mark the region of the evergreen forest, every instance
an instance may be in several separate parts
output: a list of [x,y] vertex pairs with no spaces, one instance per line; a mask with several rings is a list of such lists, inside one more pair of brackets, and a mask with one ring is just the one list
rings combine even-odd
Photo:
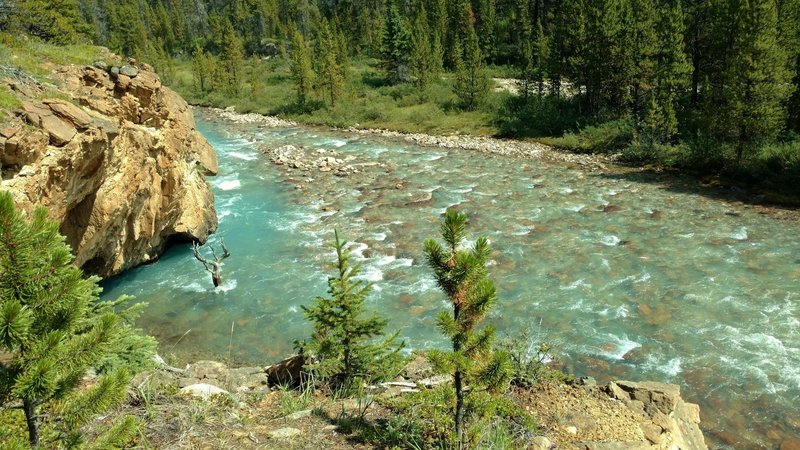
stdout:
[[733,177],[740,181],[778,191],[790,188],[800,169],[800,0],[277,0],[137,0],[122,2],[107,0],[13,0],[0,3],[0,29],[10,36],[27,35],[59,44],[94,43],[153,64],[165,80],[192,103],[287,116],[303,122],[329,125],[379,127],[411,132],[484,134],[536,139],[571,151],[621,154],[625,162]]

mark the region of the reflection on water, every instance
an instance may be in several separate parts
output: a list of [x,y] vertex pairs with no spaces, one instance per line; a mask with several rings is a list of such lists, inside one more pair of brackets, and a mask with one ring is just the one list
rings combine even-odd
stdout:
[[[727,204],[699,195],[539,162],[428,148],[370,137],[349,138],[313,131],[220,125],[200,120],[199,127],[219,153],[220,174],[212,180],[221,227],[212,244],[223,238],[233,254],[224,264],[225,285],[216,291],[188,245],[174,248],[155,264],[135,269],[104,283],[107,297],[128,294],[150,303],[140,323],[161,341],[161,351],[187,359],[227,357],[229,350],[236,361],[262,363],[291,351],[293,342],[310,332],[298,307],[325,293],[332,251],[327,245],[336,226],[351,242],[354,258],[363,262],[363,277],[377,284],[368,304],[391,319],[390,328],[400,328],[415,348],[447,345],[435,328],[435,316],[446,304],[423,264],[422,241],[438,234],[439,215],[454,204],[469,215],[471,232],[488,235],[494,249],[490,270],[498,285],[500,303],[489,319],[505,333],[536,325],[567,356],[567,364],[577,375],[590,374],[598,378],[650,379],[681,384],[685,397],[701,404],[705,429],[742,435],[748,445],[775,445],[766,435],[800,436],[800,246],[796,224],[768,219],[741,206]],[[361,176],[342,178],[311,173],[317,180],[298,191],[256,148],[261,145],[276,146],[285,144],[322,148],[361,160],[385,163]]]

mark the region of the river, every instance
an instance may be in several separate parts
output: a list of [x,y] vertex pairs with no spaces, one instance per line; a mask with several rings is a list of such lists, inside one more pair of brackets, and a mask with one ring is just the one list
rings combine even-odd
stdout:
[[[217,246],[222,238],[233,255],[224,262],[225,283],[217,290],[187,244],[172,248],[156,263],[131,270],[104,282],[105,298],[126,294],[149,303],[139,323],[143,329],[159,338],[160,352],[181,361],[212,357],[234,363],[267,363],[292,351],[292,343],[311,331],[299,308],[325,292],[334,254],[329,246],[335,227],[350,242],[354,259],[362,263],[362,276],[376,285],[367,305],[385,316],[414,349],[447,346],[435,326],[436,313],[448,306],[425,266],[422,247],[425,238],[437,238],[440,215],[452,205],[468,213],[470,236],[488,235],[494,251],[489,269],[501,298],[487,321],[513,337],[526,327],[561,354],[566,367],[577,375],[590,374],[598,379],[647,379],[679,384],[686,399],[700,404],[704,431],[712,443],[740,448],[763,446],[775,449],[782,438],[800,436],[800,231],[796,222],[775,220],[741,204],[725,202],[706,195],[687,182],[668,186],[632,175],[596,173],[561,164],[484,154],[473,151],[418,147],[402,140],[299,128],[275,128],[218,122],[198,113],[198,127],[219,153],[220,173],[211,179],[221,226],[208,245]],[[257,149],[288,144],[321,149],[320,154],[382,164],[364,166],[364,173],[344,178],[311,170],[312,183],[304,183],[301,170],[289,175]]]

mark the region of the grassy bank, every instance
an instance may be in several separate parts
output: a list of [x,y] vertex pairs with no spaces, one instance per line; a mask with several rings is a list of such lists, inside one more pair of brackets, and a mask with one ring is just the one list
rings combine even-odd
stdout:
[[464,111],[459,109],[456,95],[452,92],[451,81],[447,75],[437,80],[425,89],[420,89],[411,84],[388,85],[375,60],[363,58],[351,61],[342,97],[332,107],[317,98],[304,108],[298,106],[288,63],[285,59],[276,58],[268,61],[249,60],[245,65],[246,78],[238,94],[218,91],[200,92],[193,79],[191,61],[175,60],[171,74],[166,77],[170,86],[191,103],[196,105],[222,107],[234,106],[238,112],[252,112],[283,117],[307,124],[347,127],[378,128],[406,132],[417,132],[442,135],[452,134],[493,135],[500,131],[493,123],[493,119],[510,94],[503,92],[491,92],[476,111]]

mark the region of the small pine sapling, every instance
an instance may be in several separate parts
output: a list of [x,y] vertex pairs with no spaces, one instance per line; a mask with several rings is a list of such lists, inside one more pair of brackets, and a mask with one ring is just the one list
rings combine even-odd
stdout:
[[335,231],[335,240],[332,246],[336,250],[335,276],[328,278],[328,297],[317,297],[312,306],[302,306],[306,318],[313,323],[314,330],[310,339],[297,345],[302,352],[311,362],[307,367],[316,378],[338,386],[349,387],[358,379],[380,380],[395,376],[401,371],[403,358],[399,353],[405,343],[397,343],[397,333],[381,341],[375,340],[382,336],[388,321],[375,314],[366,316],[364,303],[372,288],[372,284],[359,279],[360,264],[350,266],[350,254],[346,241],[340,239],[338,231]]
[[491,393],[503,392],[508,386],[512,371],[511,363],[507,352],[492,350],[495,330],[491,325],[477,329],[478,324],[498,302],[494,283],[487,275],[486,264],[491,251],[487,239],[481,236],[470,249],[462,245],[466,236],[466,214],[453,210],[447,210],[441,229],[444,245],[430,239],[425,242],[425,252],[428,264],[433,271],[438,286],[447,296],[453,308],[451,314],[444,310],[438,315],[437,326],[452,343],[452,352],[433,351],[429,353],[432,363],[439,371],[453,374],[456,399],[454,422],[456,435],[460,446],[464,444],[465,398],[468,386],[471,392],[482,390]]

